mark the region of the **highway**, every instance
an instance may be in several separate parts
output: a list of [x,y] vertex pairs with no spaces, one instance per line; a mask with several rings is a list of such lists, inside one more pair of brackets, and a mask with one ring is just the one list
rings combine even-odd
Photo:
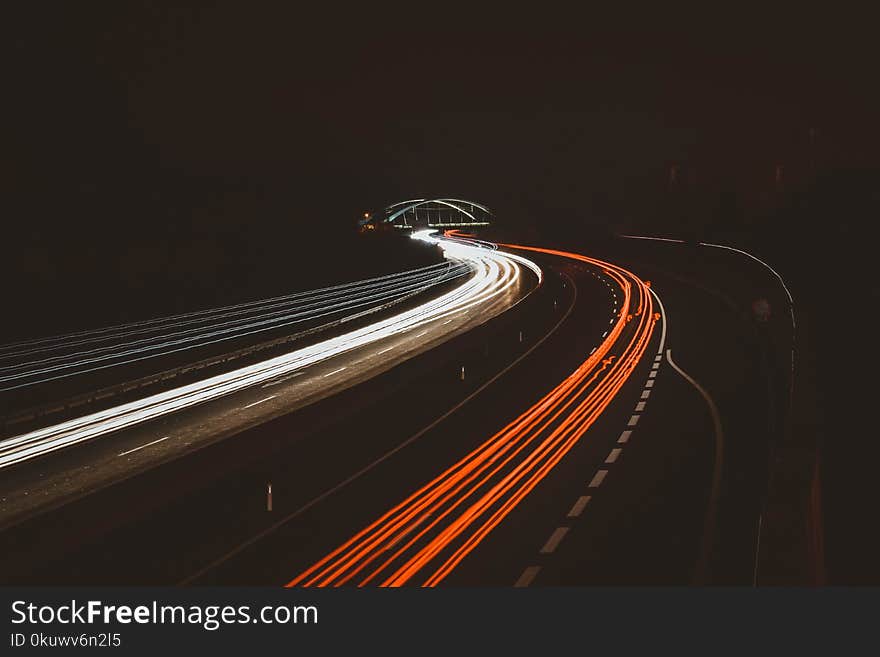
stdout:
[[398,586],[414,581],[427,587],[441,583],[554,467],[561,461],[613,399],[641,359],[650,340],[654,324],[653,305],[647,286],[627,271],[582,255],[538,249],[529,249],[591,264],[608,279],[602,282],[612,289],[614,314],[600,344],[579,367],[539,401],[481,445],[309,569],[292,580],[288,585],[338,585],[350,583]]
[[[349,321],[365,312],[370,312],[469,274],[472,270],[467,262],[448,262],[413,271],[275,298],[125,325],[9,345],[0,348],[0,392],[35,386],[66,378],[81,376],[102,370],[127,366],[144,361],[283,328],[287,330],[339,318]],[[300,338],[302,330],[292,334]]]
[[[500,254],[479,244],[450,240],[441,242],[448,264],[363,282],[192,315],[14,345],[4,349],[4,356],[28,361],[7,368],[7,380],[17,380],[18,374],[35,386],[41,379],[89,372],[101,359],[109,360],[101,368],[124,366],[139,349],[174,349],[181,332],[209,343],[276,326],[279,319],[284,326],[319,320],[310,333],[337,329],[337,334],[292,351],[101,410],[0,440],[0,470],[107,437],[113,445],[102,445],[85,455],[64,453],[65,464],[39,464],[37,473],[16,471],[3,479],[1,519],[7,523],[38,508],[104,485],[182,451],[188,451],[254,423],[314,401],[329,393],[369,378],[436,342],[482,322],[518,301],[530,288],[520,280],[523,269],[539,282],[541,270],[525,258]],[[452,282],[450,290],[427,297],[411,307],[350,331],[339,332],[347,323]],[[173,415],[175,437],[155,436],[157,421]],[[196,413],[181,420],[178,416],[189,409]],[[112,342],[106,347],[92,347],[96,342]],[[194,322],[201,326],[184,330],[180,328]],[[217,401],[222,404],[206,410],[205,405]],[[47,352],[65,352],[55,356],[42,356]],[[155,353],[135,357],[144,360]],[[69,365],[69,373],[57,373]],[[37,491],[29,482],[38,481]]]
[[[540,586],[582,584],[751,584],[755,577],[760,513],[773,415],[765,372],[737,300],[683,272],[675,246],[618,242],[577,249],[503,244],[496,250],[453,237],[447,247],[450,257],[461,257],[460,249],[479,249],[481,256],[525,271],[524,258],[535,265],[529,278],[468,309],[414,319],[415,327],[309,365],[306,373],[288,380],[277,373],[227,397],[177,413],[13,467],[37,477],[79,457],[140,473],[12,525],[3,533],[4,553],[16,555],[1,571],[5,582],[175,584]],[[729,270],[730,261],[699,262],[705,274]],[[81,530],[74,540],[56,528],[61,516]],[[202,435],[172,460],[162,450]],[[240,422],[224,441],[216,438],[217,426]],[[142,455],[157,459],[152,468],[132,466]],[[45,538],[42,548],[28,551],[38,535]],[[54,536],[65,548],[45,544]],[[160,422],[163,431],[145,431]]]

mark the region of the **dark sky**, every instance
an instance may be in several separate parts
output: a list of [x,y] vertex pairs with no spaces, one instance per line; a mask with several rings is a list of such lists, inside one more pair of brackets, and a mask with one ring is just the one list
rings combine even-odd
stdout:
[[19,202],[19,210],[45,217],[60,201],[95,218],[126,213],[133,217],[161,216],[169,207],[222,204],[224,197],[239,195],[335,222],[399,197],[434,193],[475,197],[513,216],[543,208],[588,209],[596,193],[629,200],[661,181],[670,162],[689,162],[704,180],[748,191],[769,182],[777,162],[796,169],[805,157],[808,128],[813,127],[826,166],[868,166],[877,152],[876,42],[866,17],[792,12],[646,14],[634,7],[612,20],[587,4],[575,10],[539,4],[523,15],[502,7],[478,12],[468,7],[403,5],[395,10],[328,5],[306,12],[296,2],[258,10],[245,3],[187,10],[118,2],[104,4],[60,3],[54,11],[42,5],[8,24],[15,65],[9,82],[11,145],[3,151],[6,197]]

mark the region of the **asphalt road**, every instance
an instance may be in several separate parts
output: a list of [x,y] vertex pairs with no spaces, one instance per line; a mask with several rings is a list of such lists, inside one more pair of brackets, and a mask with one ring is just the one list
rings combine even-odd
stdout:
[[[3,532],[3,581],[13,583],[164,584],[284,584],[297,577],[414,492],[468,455],[560,384],[604,342],[620,301],[603,268],[552,255],[529,254],[546,270],[545,284],[521,303],[473,328],[465,323],[441,346],[387,367],[384,372],[296,411],[286,413]],[[773,413],[765,365],[754,330],[723,294],[676,272],[677,254],[659,249],[620,245],[606,258],[651,281],[657,313],[662,311],[642,356],[601,414],[575,439],[563,457],[441,581],[448,585],[504,585],[752,583]],[[270,388],[235,400],[234,409],[271,411]],[[395,536],[383,552],[406,545],[411,535]],[[277,385],[296,396],[297,381]],[[329,362],[316,378],[333,372]]]

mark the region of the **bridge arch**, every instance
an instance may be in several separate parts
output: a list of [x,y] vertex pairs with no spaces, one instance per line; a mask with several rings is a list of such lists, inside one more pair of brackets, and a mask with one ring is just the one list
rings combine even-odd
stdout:
[[395,203],[385,208],[382,222],[401,229],[424,228],[445,228],[489,226],[493,218],[491,210],[483,204],[468,200],[451,198],[425,198],[421,199],[412,199]]

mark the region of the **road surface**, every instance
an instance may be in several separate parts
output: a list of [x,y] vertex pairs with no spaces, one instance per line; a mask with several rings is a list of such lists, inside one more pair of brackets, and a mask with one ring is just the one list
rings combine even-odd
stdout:
[[[481,246],[450,240],[444,244],[450,266],[426,268],[417,273],[299,295],[284,301],[285,322],[318,320],[322,338],[304,347],[101,410],[0,440],[0,469],[7,471],[0,489],[0,524],[8,525],[40,509],[63,502],[180,455],[371,378],[419,352],[483,322],[517,302],[533,288],[541,271],[527,260],[494,252]],[[141,332],[155,327],[131,326],[97,335],[67,335],[65,340],[17,345],[4,353],[33,358],[38,349],[42,360],[59,359],[16,371],[59,376],[55,368],[67,363],[74,365],[71,371],[92,367],[94,359],[112,355],[114,367],[125,363],[129,353],[140,348]],[[384,310],[385,306],[393,311],[350,331],[336,313]],[[208,333],[200,329],[196,336],[210,341],[241,307],[213,312]],[[276,299],[260,305],[255,318],[251,307],[244,321],[246,330],[278,313]],[[163,322],[158,345],[167,345],[192,316]],[[111,335],[113,343],[102,356],[84,356],[83,341],[106,341]],[[418,301],[401,308],[389,302],[410,297]],[[230,329],[238,337],[243,326],[238,318]],[[44,351],[63,351],[68,354],[44,358]],[[439,287],[443,294],[417,295]],[[448,291],[439,286],[453,283]]]
[[[337,585],[514,585],[753,583],[773,412],[764,362],[757,353],[754,332],[728,293],[738,282],[711,287],[712,276],[730,263],[704,263],[702,280],[676,270],[681,255],[650,246],[617,245],[595,258],[584,250],[502,247],[540,264],[544,283],[531,295],[476,327],[462,325],[455,336],[341,392],[260,425],[5,531],[5,553],[15,555],[15,565],[4,568],[4,581],[54,583]],[[84,529],[63,547],[26,552],[61,515]],[[271,387],[236,401],[240,413],[273,404]],[[332,380],[333,369],[328,362],[318,374]]]

